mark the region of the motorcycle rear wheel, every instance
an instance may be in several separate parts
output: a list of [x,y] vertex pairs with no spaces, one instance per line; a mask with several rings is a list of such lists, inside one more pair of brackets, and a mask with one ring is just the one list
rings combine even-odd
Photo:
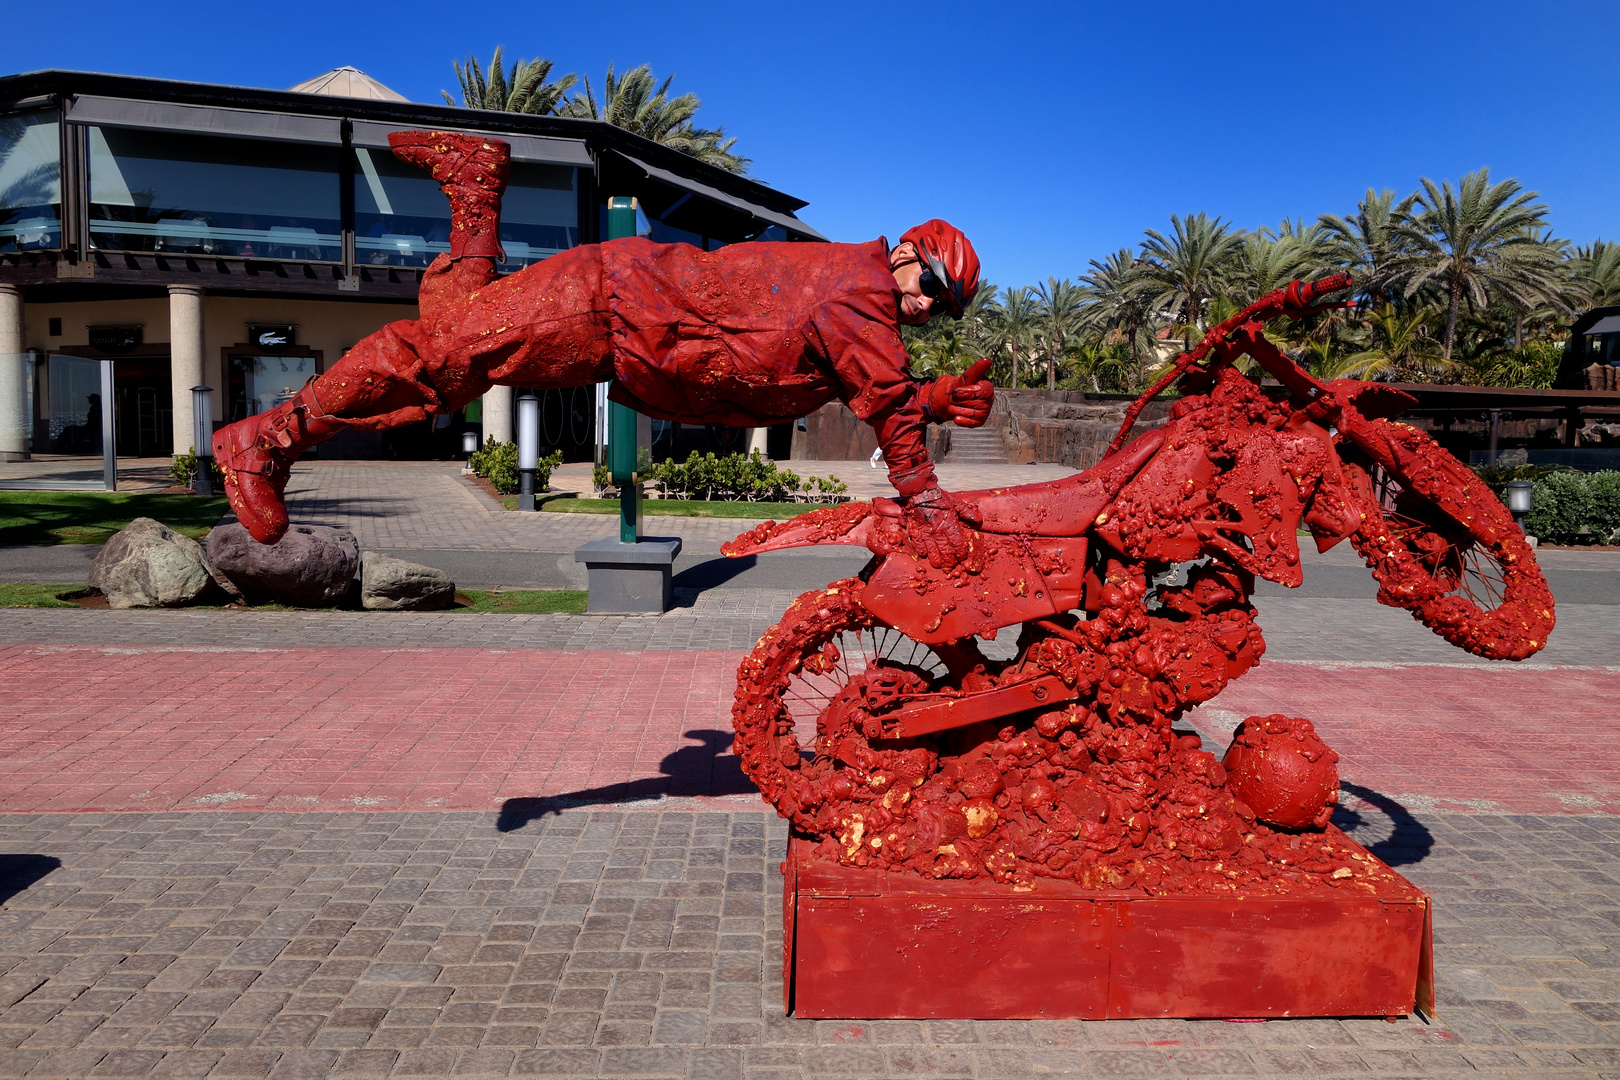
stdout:
[[1487,659],[1523,659],[1543,649],[1555,624],[1553,596],[1527,542],[1503,504],[1477,476],[1424,433],[1406,425],[1379,419],[1358,419],[1353,443],[1339,443],[1360,504],[1363,522],[1350,539],[1380,584],[1379,601],[1406,609],[1448,642]]

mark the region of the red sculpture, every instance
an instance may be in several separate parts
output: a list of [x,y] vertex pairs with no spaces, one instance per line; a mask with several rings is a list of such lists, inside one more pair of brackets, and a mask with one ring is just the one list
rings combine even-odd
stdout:
[[921,434],[927,420],[977,426],[988,416],[992,389],[983,378],[914,381],[897,325],[922,323],[942,311],[958,318],[978,288],[978,259],[963,233],[937,218],[908,231],[892,252],[883,239],[864,244],[747,243],[712,251],[634,238],[572,248],[503,278],[497,277],[499,207],[507,179],[509,148],[503,141],[441,132],[395,132],[389,138],[397,157],[430,171],[452,204],[451,249],[424,272],[419,298],[421,318],[396,322],[363,339],[290,401],[216,432],[213,446],[230,502],[242,524],[262,543],[275,543],[289,526],[282,497],[291,465],[304,451],[347,427],[385,429],[457,410],[495,385],[565,387],[612,379],[611,397],[651,416],[688,422],[755,426],[796,419],[837,398],[874,427],[897,491],[916,499],[910,515],[953,557],[966,547],[948,496],[939,491]]
[[[1329,831],[1289,831],[1324,826],[1337,785],[1332,755],[1303,720],[1251,717],[1226,767],[1173,722],[1257,663],[1265,648],[1249,599],[1256,576],[1291,587],[1303,582],[1297,532],[1302,521],[1323,551],[1347,537],[1370,565],[1383,603],[1403,607],[1447,640],[1482,657],[1519,660],[1542,649],[1554,624],[1553,600],[1527,543],[1499,501],[1469,470],[1418,430],[1387,419],[1411,403],[1405,394],[1370,383],[1316,381],[1265,339],[1266,320],[1309,315],[1317,298],[1349,287],[1348,275],[1276,291],[1216,327],[1132,406],[1109,454],[1095,467],[1059,481],[955,495],[971,528],[969,557],[943,569],[931,563],[894,502],[853,503],[762,526],[726,545],[728,556],[825,543],[866,545],[875,556],[862,575],[801,596],[741,664],[733,718],[742,765],[772,804],[836,863],[944,878],[988,877],[1025,888],[1037,877],[1067,878],[1086,888],[1257,895],[1348,889],[1371,893],[1394,874]],[[1182,395],[1164,426],[1124,443],[1147,401],[1177,379]],[[990,660],[978,645],[1010,627],[1018,635],[1012,659]],[[1281,385],[1265,385],[1234,366],[1246,354]]]

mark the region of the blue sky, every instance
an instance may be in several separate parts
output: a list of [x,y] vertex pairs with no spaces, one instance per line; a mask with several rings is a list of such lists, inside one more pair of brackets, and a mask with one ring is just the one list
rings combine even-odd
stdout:
[[125,3],[79,0],[69,4],[6,5],[11,70],[57,67],[283,88],[341,64],[352,64],[418,102],[454,86],[450,60],[505,44],[510,55],[546,57],[597,82],[611,60],[621,68],[646,62],[704,100],[700,121],[725,126],[762,180],[811,201],[803,216],[836,241],[862,241],[936,215],[956,222],[976,241],[990,281],[1011,285],[1084,273],[1088,261],[1139,241],[1144,228],[1166,228],[1170,214],[1206,211],[1245,227],[1350,210],[1367,187],[1413,191],[1420,176],[1454,179],[1483,165],[1542,194],[1558,234],[1577,242],[1620,237],[1620,83],[1614,73],[1620,5],[1609,3],[1192,3],[817,3],[551,4]]

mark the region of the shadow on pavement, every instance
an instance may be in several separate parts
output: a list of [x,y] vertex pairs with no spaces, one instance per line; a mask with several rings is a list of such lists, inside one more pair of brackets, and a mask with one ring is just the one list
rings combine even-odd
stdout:
[[[1392,868],[1419,862],[1427,856],[1434,843],[1433,835],[1405,806],[1387,796],[1360,785],[1341,781],[1341,791],[1346,792],[1377,808],[1392,830],[1386,838],[1363,846]],[[1341,803],[1334,811],[1332,823],[1360,843],[1364,841],[1355,834],[1360,830],[1364,835],[1378,827],[1378,820],[1346,807]]]
[[24,891],[61,866],[61,861],[54,857],[38,854],[0,854],[0,904]]
[[736,558],[713,558],[686,568],[673,575],[672,588],[702,591],[723,585],[741,574],[754,568],[757,562],[757,556],[749,555]]
[[549,796],[512,798],[504,801],[495,827],[502,833],[517,831],[530,822],[561,811],[585,806],[656,800],[666,796],[717,796],[749,794],[757,790],[742,772],[739,758],[727,755],[733,736],[733,732],[710,729],[695,729],[685,733],[685,738],[701,740],[701,745],[684,746],[663,758],[659,766],[661,776]]

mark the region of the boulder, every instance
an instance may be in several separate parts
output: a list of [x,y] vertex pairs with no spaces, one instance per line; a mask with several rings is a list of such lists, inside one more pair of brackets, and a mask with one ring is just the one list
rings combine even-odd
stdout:
[[103,545],[90,570],[89,584],[106,595],[110,607],[122,609],[144,607],[178,607],[203,597],[217,588],[201,545],[150,518],[137,518]]
[[370,610],[443,610],[454,604],[455,584],[445,572],[435,568],[412,563],[380,553],[367,551],[361,554],[361,594],[363,608]]
[[300,607],[333,607],[342,601],[348,592],[359,564],[358,541],[351,532],[326,526],[293,524],[275,545],[260,545],[238,522],[214,528],[206,539],[207,558],[216,575],[231,584],[248,603],[278,602]]

